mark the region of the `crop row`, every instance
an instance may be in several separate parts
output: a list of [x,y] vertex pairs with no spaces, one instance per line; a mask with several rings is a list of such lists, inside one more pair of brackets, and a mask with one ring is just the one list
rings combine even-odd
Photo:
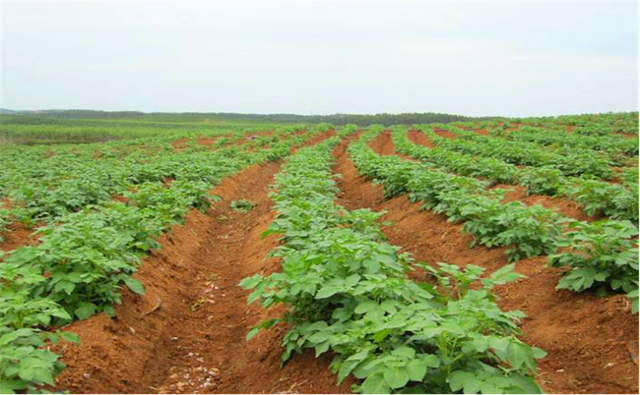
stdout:
[[538,167],[551,166],[557,169],[565,176],[587,176],[602,179],[612,179],[615,173],[611,168],[609,158],[603,155],[572,148],[558,148],[554,150],[540,146],[534,143],[525,143],[487,137],[479,135],[474,132],[457,129],[451,130],[459,136],[454,139],[442,137],[431,131],[429,124],[416,127],[424,132],[436,146],[472,155],[499,159],[511,164]]
[[41,385],[54,385],[53,377],[63,366],[52,351],[40,347],[54,335],[44,329],[65,324],[77,318],[84,319],[101,311],[111,316],[115,314],[113,305],[120,303],[120,291],[124,285],[136,293],[144,293],[143,285],[132,277],[146,253],[155,248],[160,248],[156,238],[173,225],[181,223],[191,207],[205,211],[214,197],[209,194],[210,188],[224,177],[250,165],[270,160],[276,160],[289,154],[291,147],[309,138],[309,134],[296,136],[257,152],[240,153],[236,147],[214,151],[194,151],[188,156],[189,160],[178,162],[169,159],[169,163],[180,167],[174,170],[179,176],[173,182],[149,181],[137,185],[136,190],[123,193],[126,202],[109,200],[85,207],[80,211],[64,214],[38,231],[41,235],[38,245],[21,247],[6,255],[0,268],[0,393],[10,393],[17,391],[38,391]]
[[394,146],[401,153],[423,161],[434,166],[459,175],[474,177],[478,177],[491,182],[524,185],[528,194],[538,194],[564,197],[574,201],[582,206],[583,210],[590,215],[601,213],[612,219],[627,220],[638,223],[638,179],[625,181],[621,184],[613,184],[603,181],[593,179],[573,177],[566,177],[559,169],[550,166],[540,167],[518,167],[499,159],[466,154],[440,147],[430,148],[415,144],[409,140],[404,127],[394,128],[393,135]]
[[[514,118],[500,120],[485,121],[480,122],[481,128],[494,127],[503,127],[508,128],[514,125],[524,125],[556,130],[557,131],[567,132],[567,125],[572,128],[571,133],[582,136],[611,136],[617,133],[624,133],[638,135],[638,112],[630,112],[626,113],[598,114],[570,115],[548,117]],[[465,125],[474,126],[468,123]]]
[[260,330],[285,321],[289,327],[283,339],[283,364],[294,354],[313,348],[317,356],[330,351],[334,356],[331,367],[341,381],[350,375],[361,381],[353,389],[363,393],[411,392],[416,393],[452,393],[462,390],[466,393],[539,393],[540,389],[534,381],[535,359],[544,356],[544,351],[529,346],[517,338],[518,330],[516,323],[523,315],[519,312],[502,312],[490,291],[494,286],[521,277],[511,271],[512,264],[481,280],[481,268],[469,264],[465,270],[444,263],[436,268],[419,264],[432,275],[433,283],[416,283],[407,276],[413,260],[385,240],[376,222],[380,215],[367,209],[348,211],[335,203],[337,190],[331,168],[333,162],[331,151],[339,140],[335,138],[317,146],[303,149],[289,159],[276,179],[273,198],[278,216],[266,233],[281,235],[282,246],[272,252],[282,259],[282,271],[268,276],[257,275],[243,280],[241,286],[253,290],[248,302],[259,300],[264,309],[281,303],[288,308],[285,316],[262,322],[248,333],[250,339]]
[[[17,221],[29,224],[55,220],[58,216],[77,211],[88,205],[108,200],[146,182],[162,182],[168,179],[206,179],[211,171],[205,152],[213,150],[247,135],[242,132],[235,135],[218,139],[212,147],[199,146],[193,136],[184,150],[176,152],[170,144],[176,137],[145,139],[79,146],[65,146],[58,149],[21,147],[4,149],[0,165],[0,195],[11,200],[12,206],[8,215]],[[274,136],[259,136],[246,147],[227,147],[228,156],[241,155],[243,150],[248,147],[258,147],[278,141],[281,137],[292,135],[286,129]],[[199,161],[192,160],[194,153],[202,153]]]
[[547,129],[528,126],[521,126],[516,132],[506,132],[501,129],[490,130],[491,136],[517,142],[522,142],[533,143],[544,146],[553,147],[567,147],[578,148],[587,152],[592,151],[603,151],[612,159],[624,160],[624,156],[629,156],[638,155],[638,140],[634,139],[629,139],[614,135],[598,136],[588,136]]
[[629,221],[604,220],[592,223],[573,221],[539,205],[527,206],[520,202],[502,203],[501,190],[486,190],[487,183],[476,179],[440,171],[425,164],[404,160],[397,156],[378,156],[366,143],[375,138],[380,129],[373,128],[350,146],[349,153],[360,173],[383,184],[386,198],[408,193],[411,200],[423,202],[422,208],[443,214],[451,221],[464,223],[463,231],[474,236],[474,244],[482,244],[490,248],[497,246],[507,247],[506,254],[509,261],[516,261],[522,258],[549,255],[549,264],[570,267],[557,287],[580,291],[597,287],[602,293],[609,289],[630,293],[637,305],[638,274],[638,255],[637,242],[632,238],[638,234],[637,226]]

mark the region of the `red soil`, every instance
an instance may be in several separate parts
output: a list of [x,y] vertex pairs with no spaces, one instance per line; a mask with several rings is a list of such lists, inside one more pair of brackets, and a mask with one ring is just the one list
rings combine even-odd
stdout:
[[625,138],[632,139],[636,139],[636,140],[640,137],[637,135],[629,133],[617,132],[616,135],[619,135]]
[[[112,319],[102,314],[74,323],[66,329],[81,336],[81,346],[65,344],[61,347],[68,367],[57,379],[57,388],[79,393],[339,393],[349,392],[349,381],[337,387],[335,376],[330,373],[328,357],[315,359],[311,352],[295,356],[280,370],[281,339],[286,327],[280,326],[259,334],[249,342],[244,341],[246,334],[252,326],[283,311],[277,308],[266,312],[256,304],[246,305],[246,299],[249,293],[237,286],[241,279],[257,273],[270,273],[279,270],[279,261],[266,256],[278,243],[275,237],[260,237],[275,216],[268,194],[269,186],[280,167],[276,162],[254,167],[227,178],[211,192],[222,197],[205,215],[193,209],[188,215],[185,226],[176,226],[171,233],[161,237],[162,250],[153,252],[145,261],[136,276],[146,287],[144,298],[125,291],[122,305],[117,307],[117,318]],[[234,212],[229,205],[235,199],[248,199],[257,205],[248,213]]]
[[[497,289],[501,307],[506,310],[519,309],[527,315],[521,324],[524,341],[547,350],[548,356],[540,361],[537,379],[546,391],[553,393],[638,393],[638,368],[632,357],[638,355],[638,315],[630,315],[628,299],[621,295],[601,298],[589,293],[578,294],[555,289],[562,271],[547,267],[543,257],[519,261],[515,269],[528,277]],[[417,260],[429,263],[445,262],[464,266],[469,263],[485,267],[488,274],[506,264],[502,248],[488,249],[482,246],[470,248],[471,236],[461,234],[461,225],[449,223],[445,217],[428,211],[419,211],[420,203],[410,203],[405,195],[384,201],[381,187],[362,179],[346,154],[347,140],[333,152],[338,161],[333,171],[342,175],[337,184],[341,188],[340,203],[350,209],[367,207],[377,211],[386,211],[382,221],[391,221],[393,225],[382,228],[390,242],[413,254]]]
[[332,137],[336,135],[336,131],[334,130],[328,130],[326,131],[313,136],[310,138],[303,144],[299,147],[291,147],[290,151],[293,155],[298,149],[306,146],[310,146],[315,145],[320,142],[328,138]]
[[368,143],[368,146],[373,149],[377,153],[384,156],[391,155],[398,156],[406,160],[415,161],[417,160],[406,155],[396,152],[394,146],[390,131],[386,130],[379,135],[373,140]]
[[434,128],[434,132],[440,136],[446,138],[454,139],[457,138],[457,135],[449,131],[444,129]]
[[489,131],[485,129],[479,129],[474,131],[476,132],[476,133],[480,135],[489,135]]
[[0,244],[0,252],[6,252],[13,251],[19,247],[33,245],[38,243],[38,236],[33,233],[35,228],[28,227],[21,223],[12,223],[7,226],[7,229],[0,233],[0,237],[4,240]]
[[408,136],[409,140],[416,144],[422,145],[429,148],[436,148],[436,145],[431,142],[430,140],[425,134],[418,130],[414,130],[412,129],[408,131]]
[[490,188],[493,189],[500,188],[508,191],[502,201],[506,203],[513,201],[520,201],[528,206],[541,205],[548,209],[555,211],[567,217],[582,221],[594,221],[601,218],[592,217],[584,213],[580,205],[570,200],[556,197],[552,197],[544,195],[527,195],[526,188],[520,185],[498,184]]
[[226,135],[221,135],[210,137],[199,136],[196,141],[198,145],[208,146],[212,144],[217,140],[223,137],[229,137],[229,135],[224,134]]
[[184,150],[185,148],[189,146],[190,139],[186,138],[182,138],[171,142],[171,144],[175,151],[179,152]]
[[[27,226],[21,223],[13,222],[8,225],[4,230],[0,232],[0,252],[7,252],[12,251],[19,247],[31,245],[38,243],[38,236],[33,233],[37,226]],[[10,210],[13,205],[10,199],[4,198],[0,200],[0,208],[7,210]]]

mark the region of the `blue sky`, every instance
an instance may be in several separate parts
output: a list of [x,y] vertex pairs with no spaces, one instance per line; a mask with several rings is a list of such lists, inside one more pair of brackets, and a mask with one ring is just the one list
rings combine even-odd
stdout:
[[583,2],[558,3],[494,2],[365,3],[267,2],[253,3],[239,2],[216,3],[98,2],[55,3],[2,2],[2,72],[1,107],[16,109],[83,108],[110,110],[240,112],[322,114],[432,111],[476,115],[504,115],[521,116],[614,111],[637,111],[637,3]]

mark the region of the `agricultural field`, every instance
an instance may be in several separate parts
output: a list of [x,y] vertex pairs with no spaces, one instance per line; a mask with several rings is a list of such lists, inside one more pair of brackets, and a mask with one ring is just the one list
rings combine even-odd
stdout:
[[464,119],[436,114],[417,123],[391,124],[402,117],[350,118],[272,118],[187,114],[72,114],[3,115],[0,124],[0,392],[149,393],[638,393],[638,112],[512,119],[502,118]]

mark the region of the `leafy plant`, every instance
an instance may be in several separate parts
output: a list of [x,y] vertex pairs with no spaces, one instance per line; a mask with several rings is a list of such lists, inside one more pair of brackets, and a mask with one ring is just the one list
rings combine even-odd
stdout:
[[471,266],[464,270],[443,263],[439,268],[424,267],[438,279],[440,285],[414,283],[407,275],[411,258],[386,242],[375,222],[380,214],[365,210],[348,211],[334,203],[336,190],[331,175],[331,149],[337,141],[331,140],[314,147],[306,148],[290,158],[277,178],[273,197],[279,215],[267,232],[282,235],[283,244],[272,253],[282,258],[282,271],[268,276],[256,275],[240,282],[245,289],[253,289],[248,302],[259,301],[265,309],[280,303],[287,306],[285,316],[261,322],[249,332],[248,339],[280,322],[287,322],[289,329],[283,339],[283,364],[294,354],[309,348],[319,355],[331,350],[334,355],[332,369],[341,381],[350,374],[362,381],[353,388],[362,393],[380,393],[408,391],[446,393],[466,388],[468,393],[511,392],[541,392],[531,376],[535,371],[535,359],[544,356],[543,352],[518,340],[516,323],[522,313],[501,311],[490,293],[492,287],[518,278],[508,266],[481,281],[482,268]]
[[567,183],[567,179],[563,175],[561,171],[553,167],[532,167],[519,171],[518,176],[519,184],[525,187],[528,195],[538,194],[554,196],[562,194]]
[[495,202],[491,205],[487,204],[466,209],[473,210],[473,214],[466,214],[471,217],[465,224],[464,230],[476,236],[475,242],[490,246],[511,246],[505,252],[509,261],[516,261],[526,257],[532,257],[549,254],[555,251],[555,247],[562,230],[560,224],[562,220],[558,214],[539,205],[528,207],[520,202],[512,202],[502,205]]
[[638,254],[637,241],[630,239],[638,234],[637,228],[630,221],[619,221],[605,220],[589,224],[577,221],[569,224],[569,230],[564,238],[557,243],[561,251],[548,257],[549,262],[552,266],[561,267],[569,266],[571,269],[563,276],[558,285],[558,289],[568,289],[579,292],[592,288],[598,288],[601,293],[609,289],[630,293],[638,289]]
[[[53,385],[53,377],[63,366],[58,360],[59,356],[44,347],[47,341],[55,342],[61,336],[69,341],[75,339],[69,334],[58,335],[44,330],[49,327],[65,324],[76,318],[84,319],[98,312],[115,315],[114,304],[120,303],[122,287],[126,287],[134,293],[142,294],[145,288],[133,276],[146,253],[161,246],[155,239],[176,224],[182,223],[190,207],[206,211],[211,201],[220,198],[209,194],[211,184],[251,164],[264,162],[272,155],[288,155],[291,147],[308,139],[311,135],[290,136],[257,153],[232,147],[214,151],[198,147],[193,137],[191,146],[177,153],[170,146],[160,150],[165,156],[144,155],[138,143],[126,142],[113,151],[102,146],[100,159],[96,160],[94,146],[79,154],[59,151],[51,162],[40,165],[40,152],[18,149],[16,154],[0,159],[0,190],[8,191],[19,204],[11,208],[10,215],[23,222],[45,220],[46,224],[39,229],[39,244],[21,247],[4,255],[0,271],[0,392],[38,392],[41,385]],[[25,166],[24,157],[34,162],[34,166]],[[115,192],[120,199],[109,200]],[[154,139],[154,154],[158,146]]]
[[639,219],[638,208],[638,183],[627,186],[617,184],[611,184],[596,180],[581,180],[575,180],[572,187],[568,192],[572,199],[581,205],[586,213],[590,215],[594,215],[600,212],[613,219],[627,220],[637,223]]
[[30,328],[15,329],[7,326],[0,325],[0,392],[7,394],[20,393],[39,393],[42,385],[54,385],[54,376],[62,370],[65,366],[54,352],[44,348],[47,342],[55,344],[61,339],[78,344],[78,337],[68,332],[60,332],[52,333]]
[[230,206],[234,211],[243,212],[245,213],[250,211],[255,207],[254,203],[246,199],[238,199],[240,200],[235,200],[231,202]]

